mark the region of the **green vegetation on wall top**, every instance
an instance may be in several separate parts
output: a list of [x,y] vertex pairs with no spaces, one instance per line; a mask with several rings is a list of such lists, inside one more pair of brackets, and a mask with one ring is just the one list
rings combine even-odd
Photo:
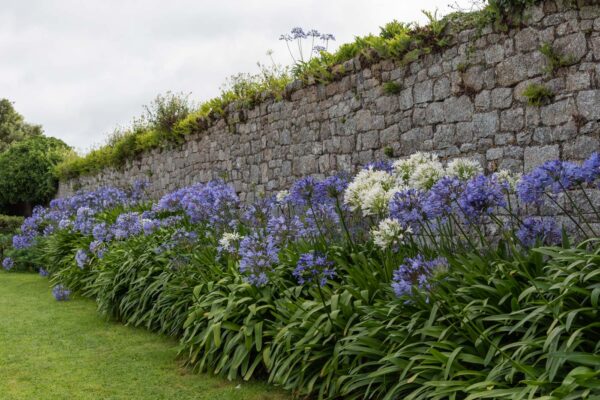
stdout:
[[[170,93],[158,97],[145,109],[146,113],[140,119],[135,119],[129,128],[117,131],[110,137],[107,144],[90,152],[82,157],[74,154],[66,159],[55,168],[56,177],[64,180],[97,173],[106,168],[121,168],[129,160],[134,159],[147,150],[182,144],[184,136],[203,130],[216,119],[227,116],[227,106],[234,104],[240,108],[251,108],[266,98],[283,99],[286,93],[286,86],[296,79],[306,84],[330,82],[346,73],[343,66],[345,62],[357,57],[361,60],[361,65],[367,65],[383,59],[392,59],[407,63],[417,60],[421,56],[443,48],[448,45],[452,32],[459,32],[464,29],[494,24],[499,30],[522,22],[524,8],[541,0],[481,0],[485,5],[482,10],[474,12],[456,12],[439,19],[435,13],[424,12],[429,22],[424,26],[393,21],[380,28],[380,34],[354,38],[354,42],[343,44],[333,54],[325,51],[307,61],[299,61],[289,69],[274,65],[270,67],[259,64],[260,74],[239,74],[231,78],[221,89],[221,95],[196,106],[192,104],[187,95]],[[394,89],[388,86],[386,92]]]

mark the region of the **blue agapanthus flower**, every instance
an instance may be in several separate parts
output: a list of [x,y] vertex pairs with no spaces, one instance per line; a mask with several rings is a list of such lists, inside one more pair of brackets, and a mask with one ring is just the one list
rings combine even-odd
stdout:
[[413,288],[417,288],[427,290],[431,289],[431,278],[439,271],[447,267],[448,264],[446,259],[441,257],[430,260],[426,260],[421,254],[413,258],[407,258],[403,264],[393,273],[392,286],[393,291],[398,297],[412,293]]
[[49,275],[49,271],[45,269],[42,267],[40,267],[38,272],[41,277],[47,277]]
[[268,274],[272,271],[273,267],[279,260],[279,249],[274,238],[268,235],[266,238],[261,237],[256,234],[252,234],[245,237],[241,240],[239,252],[240,258],[239,270],[245,276],[247,281],[255,286],[263,286],[268,283]]
[[85,250],[81,249],[80,249],[76,252],[75,259],[77,265],[80,269],[84,269],[89,259],[88,254]]
[[328,280],[334,278],[336,275],[333,262],[327,260],[327,258],[324,254],[314,251],[301,255],[293,272],[293,275],[297,280],[300,285],[311,284],[317,284],[322,287],[326,285]]
[[515,234],[523,246],[527,248],[531,248],[537,245],[560,245],[562,242],[562,236],[561,229],[556,220],[552,218],[528,217],[523,222],[521,226]]
[[57,301],[65,301],[69,300],[71,293],[71,291],[64,286],[60,284],[53,287],[52,293],[54,297]]
[[420,231],[421,225],[426,219],[427,215],[423,208],[426,198],[426,194],[424,191],[417,189],[405,189],[395,194],[390,203],[389,208],[391,217],[398,220],[404,227],[410,227],[414,233],[418,233]]
[[14,261],[9,257],[5,257],[2,263],[3,270],[4,268],[6,271],[10,271],[14,266]]
[[464,189],[464,182],[456,177],[444,177],[435,183],[425,196],[422,208],[427,217],[431,219],[439,218],[443,218],[454,212],[459,212],[458,200]]
[[458,199],[458,203],[462,212],[469,222],[477,222],[483,217],[490,215],[497,208],[506,206],[506,200],[504,191],[502,185],[492,176],[479,175],[467,182],[464,190]]
[[556,160],[549,161],[536,168],[529,173],[523,176],[517,186],[517,193],[522,201],[527,204],[535,204],[540,205],[544,203],[544,196],[549,195],[555,195],[559,193],[573,188],[589,179],[589,175],[585,169],[574,163],[563,161]]

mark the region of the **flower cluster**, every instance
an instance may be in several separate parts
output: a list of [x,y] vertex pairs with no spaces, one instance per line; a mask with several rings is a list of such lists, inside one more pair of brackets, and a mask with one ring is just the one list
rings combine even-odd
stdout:
[[523,222],[521,226],[515,234],[524,247],[531,248],[537,245],[558,245],[562,243],[562,235],[560,227],[554,219],[550,218],[527,217]]
[[9,257],[7,257],[3,259],[2,265],[3,269],[7,271],[10,271],[14,266],[14,260]]
[[240,260],[239,269],[241,273],[245,275],[248,282],[256,286],[262,286],[268,284],[268,276],[272,270],[272,268],[279,260],[279,249],[271,236],[265,238],[259,237],[256,233],[245,237],[241,240],[239,252],[240,256]]
[[394,271],[392,284],[392,288],[397,297],[412,293],[413,287],[421,289],[428,290],[431,288],[431,278],[436,274],[446,268],[448,264],[446,258],[436,258],[432,260],[427,260],[420,254],[413,258],[407,258],[404,263],[398,269]]
[[85,250],[81,249],[79,249],[76,254],[75,256],[75,260],[77,265],[80,269],[84,269],[89,260],[88,254]]
[[71,293],[71,291],[64,286],[60,284],[53,287],[52,293],[54,297],[57,301],[65,301],[69,300]]
[[371,232],[374,244],[383,250],[388,249],[397,250],[401,244],[403,244],[407,236],[413,232],[409,225],[406,229],[397,219],[387,218],[380,222],[377,228],[373,228]]
[[293,275],[297,280],[300,285],[311,284],[317,284],[322,287],[326,285],[328,280],[334,278],[336,275],[333,262],[327,260],[325,255],[315,251],[302,254],[299,259],[293,272]]

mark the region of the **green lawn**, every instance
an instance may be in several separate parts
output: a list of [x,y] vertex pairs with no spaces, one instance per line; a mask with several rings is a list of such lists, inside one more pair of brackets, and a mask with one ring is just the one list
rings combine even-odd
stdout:
[[193,399],[280,400],[288,397],[265,385],[242,382],[230,382],[212,376],[193,374],[179,366],[176,360],[176,342],[145,330],[132,328],[106,321],[96,313],[94,301],[79,298],[66,302],[58,302],[53,299],[47,279],[31,274],[0,273],[0,398],[4,400],[21,399],[128,399]]

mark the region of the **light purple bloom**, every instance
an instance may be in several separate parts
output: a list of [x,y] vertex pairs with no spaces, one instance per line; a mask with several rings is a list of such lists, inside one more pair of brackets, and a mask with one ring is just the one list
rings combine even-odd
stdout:
[[53,288],[52,293],[54,297],[57,301],[65,301],[69,300],[70,295],[71,291],[62,285],[60,284],[58,285],[57,285]]
[[327,260],[326,255],[313,251],[311,252],[302,254],[299,259],[293,274],[300,285],[311,284],[317,284],[322,287],[326,285],[328,279],[332,279],[336,275],[333,262]]
[[14,261],[9,257],[5,257],[2,263],[3,269],[7,270],[5,271],[10,271],[14,266]]

